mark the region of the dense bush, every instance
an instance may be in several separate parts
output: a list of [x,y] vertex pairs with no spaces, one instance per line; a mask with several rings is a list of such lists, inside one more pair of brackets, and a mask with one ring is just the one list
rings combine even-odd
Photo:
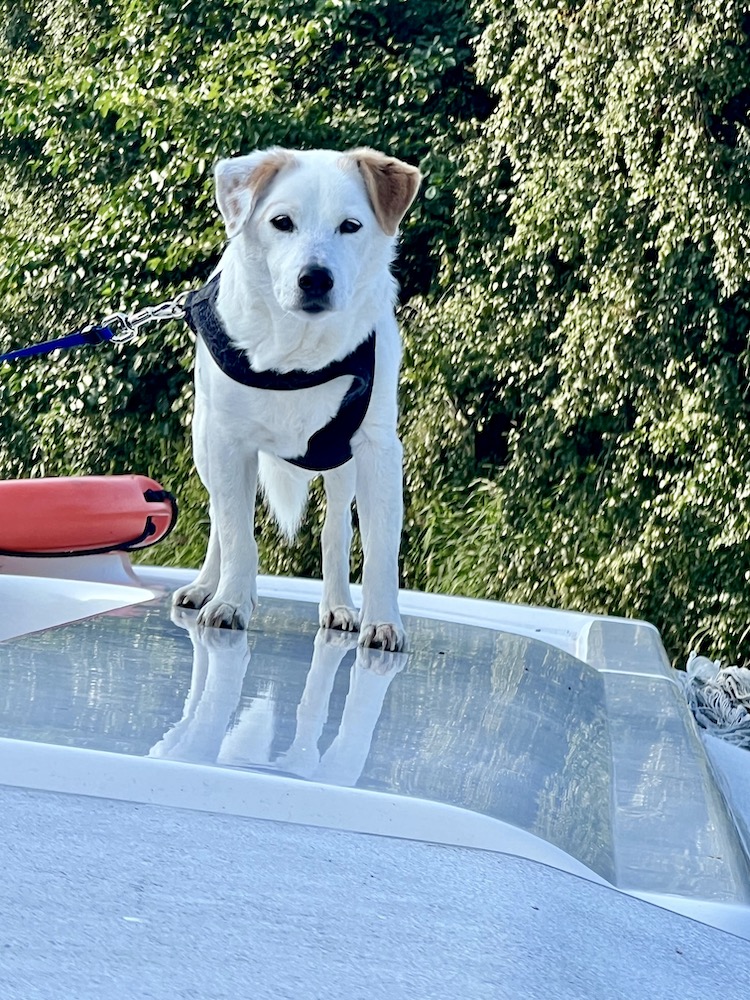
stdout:
[[[371,145],[396,151],[426,170],[425,190],[405,229],[401,262],[406,340],[402,419],[407,455],[407,518],[403,576],[407,585],[651,618],[679,660],[690,644],[717,655],[746,656],[750,615],[748,391],[750,20],[734,0],[408,1],[275,3],[132,0],[11,5],[2,1],[0,133],[0,327],[3,343],[21,343],[119,307],[152,301],[203,278],[221,250],[222,234],[212,202],[210,167],[216,156],[265,145]],[[137,468],[168,481],[181,494],[185,511],[176,539],[156,557],[195,564],[202,553],[203,509],[188,453],[190,347],[183,330],[174,326],[128,347],[3,372],[0,469],[4,475]],[[268,569],[312,573],[318,568],[309,530],[295,548],[281,554],[267,525],[263,558]]]
[[[0,159],[4,174],[0,189],[0,333],[5,344],[25,343],[121,308],[131,309],[200,283],[213,267],[223,246],[223,231],[213,200],[211,165],[218,157],[270,145],[343,147],[369,144],[421,163],[430,180],[428,194],[410,215],[399,272],[405,297],[429,288],[441,260],[450,254],[452,189],[441,184],[456,137],[456,123],[470,115],[476,103],[468,43],[473,28],[463,3],[445,0],[283,3],[189,0],[3,4],[4,39],[0,52]],[[3,372],[4,431],[0,445],[0,469],[5,476],[138,469],[169,481],[180,495],[183,511],[178,532],[157,557],[193,565],[201,559],[205,538],[205,499],[192,473],[188,446],[191,346],[184,326],[157,330],[136,346],[42,362]],[[293,572],[315,572],[319,560],[307,533],[293,551],[279,550],[272,529],[264,565]]]
[[750,105],[750,21],[735,3],[601,2],[483,3],[487,24],[479,48],[477,75],[498,101],[491,119],[468,135],[457,193],[458,263],[439,302],[411,304],[409,387],[424,417],[407,433],[413,499],[411,531],[421,533],[426,557],[416,584],[449,589],[460,579],[463,592],[650,618],[662,627],[674,655],[697,643],[719,654],[746,655],[750,613],[748,327],[750,212],[748,113]]

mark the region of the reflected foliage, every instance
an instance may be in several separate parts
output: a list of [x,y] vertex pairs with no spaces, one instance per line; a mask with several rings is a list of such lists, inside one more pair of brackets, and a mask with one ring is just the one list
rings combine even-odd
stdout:
[[168,598],[3,642],[0,665],[0,736],[273,772],[443,802],[503,820],[549,840],[611,880],[615,879],[611,808],[610,744],[602,677],[584,663],[540,641],[475,627],[416,619],[408,622],[413,650],[407,654],[355,650],[356,640],[330,632],[319,646],[314,605],[275,599],[263,600],[249,634],[182,626],[169,622]]

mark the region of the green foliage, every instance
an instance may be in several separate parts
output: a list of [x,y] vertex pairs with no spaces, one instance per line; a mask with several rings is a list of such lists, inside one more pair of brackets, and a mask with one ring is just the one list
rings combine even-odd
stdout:
[[[750,615],[748,309],[750,297],[750,20],[736,0],[387,0],[266,3],[243,0],[117,0],[11,3],[0,0],[0,337],[3,347],[35,340],[117,309],[152,302],[203,279],[215,262],[224,238],[213,203],[211,168],[215,158],[261,146],[373,145],[420,163],[427,176],[422,196],[406,223],[400,264],[406,346],[402,401],[407,487],[404,580],[406,585],[649,618],[659,626],[678,661],[692,644],[713,655],[747,657]],[[174,539],[155,551],[157,560],[198,563],[205,535],[205,501],[190,467],[189,444],[191,346],[183,328],[174,325],[128,347],[90,352],[3,371],[2,475],[138,470],[166,481],[181,495],[183,514]],[[262,527],[264,569],[317,573],[314,522],[292,549],[281,548],[270,524]]]
[[[223,229],[213,201],[211,166],[218,157],[270,145],[343,147],[368,144],[418,162],[439,183],[410,217],[400,272],[405,297],[428,287],[448,249],[451,190],[438,187],[455,140],[455,123],[470,113],[474,83],[468,68],[470,25],[463,4],[450,0],[271,3],[228,0],[216,4],[196,0],[36,3],[0,5],[0,221],[0,339],[5,347],[42,339],[119,309],[132,309],[202,282],[222,249]],[[188,446],[191,346],[183,325],[160,328],[137,346],[83,353],[3,371],[4,432],[0,444],[0,468],[5,476],[120,471],[132,468],[178,483],[183,512],[177,533],[156,557],[195,565],[201,559],[205,536],[205,497],[190,469]],[[265,567],[313,573],[318,565],[308,533],[291,552],[279,548],[272,527],[265,526],[270,538],[263,551]]]
[[750,296],[750,140],[750,21],[735,2],[492,2],[481,4],[487,24],[479,46],[477,73],[498,101],[493,115],[470,139],[458,193],[459,261],[442,300],[426,307],[410,337],[411,368],[438,370],[437,381],[417,388],[427,425],[410,430],[411,446],[442,457],[411,471],[412,523],[440,555],[416,582],[450,589],[455,578],[466,593],[650,618],[662,628],[672,652],[682,655],[690,642],[719,655],[746,655],[750,612],[747,307]]

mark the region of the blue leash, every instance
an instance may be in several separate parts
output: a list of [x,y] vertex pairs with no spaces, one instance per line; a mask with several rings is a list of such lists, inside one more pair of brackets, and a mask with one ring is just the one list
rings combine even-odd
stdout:
[[[130,341],[138,334],[140,327],[155,322],[161,322],[174,319],[184,319],[185,312],[183,304],[189,292],[183,292],[174,299],[155,306],[145,308],[133,314],[115,313],[105,318],[100,325],[93,324],[80,330],[56,339],[11,351],[0,355],[0,362],[12,362],[23,358],[48,354],[59,349],[65,349],[81,346],[91,346],[106,342],[123,343]],[[117,326],[122,327],[118,333]]]
[[92,326],[80,331],[46,342],[33,345],[8,352],[0,356],[0,362],[11,362],[23,358],[48,354],[55,350],[87,345],[91,346],[104,342],[110,342],[116,338],[116,334],[109,326]]

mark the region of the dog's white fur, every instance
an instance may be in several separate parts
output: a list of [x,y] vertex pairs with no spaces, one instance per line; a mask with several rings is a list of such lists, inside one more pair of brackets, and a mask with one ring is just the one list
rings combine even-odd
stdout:
[[[347,355],[376,330],[375,375],[369,409],[351,442],[353,459],[323,475],[327,506],[322,536],[323,592],[319,620],[324,627],[360,631],[360,645],[402,649],[405,637],[398,607],[398,556],[402,518],[402,452],[396,429],[400,339],[394,313],[396,286],[390,271],[398,225],[417,192],[421,176],[416,168],[368,149],[299,151],[273,149],[218,162],[215,175],[217,200],[230,242],[222,258],[218,312],[233,343],[245,352],[254,370],[318,370]],[[198,625],[245,629],[256,604],[257,547],[254,538],[254,511],[258,477],[266,500],[286,534],[293,537],[305,506],[309,482],[316,475],[282,461],[304,454],[310,437],[335,415],[352,379],[344,375],[322,386],[292,391],[263,390],[241,385],[222,372],[198,337],[193,441],[196,467],[209,493],[211,526],[206,560],[195,582],[174,594],[175,605],[199,608]],[[361,613],[354,610],[349,583],[352,499],[356,497],[364,555]],[[300,278],[310,267],[327,271],[333,286],[311,299]]]

